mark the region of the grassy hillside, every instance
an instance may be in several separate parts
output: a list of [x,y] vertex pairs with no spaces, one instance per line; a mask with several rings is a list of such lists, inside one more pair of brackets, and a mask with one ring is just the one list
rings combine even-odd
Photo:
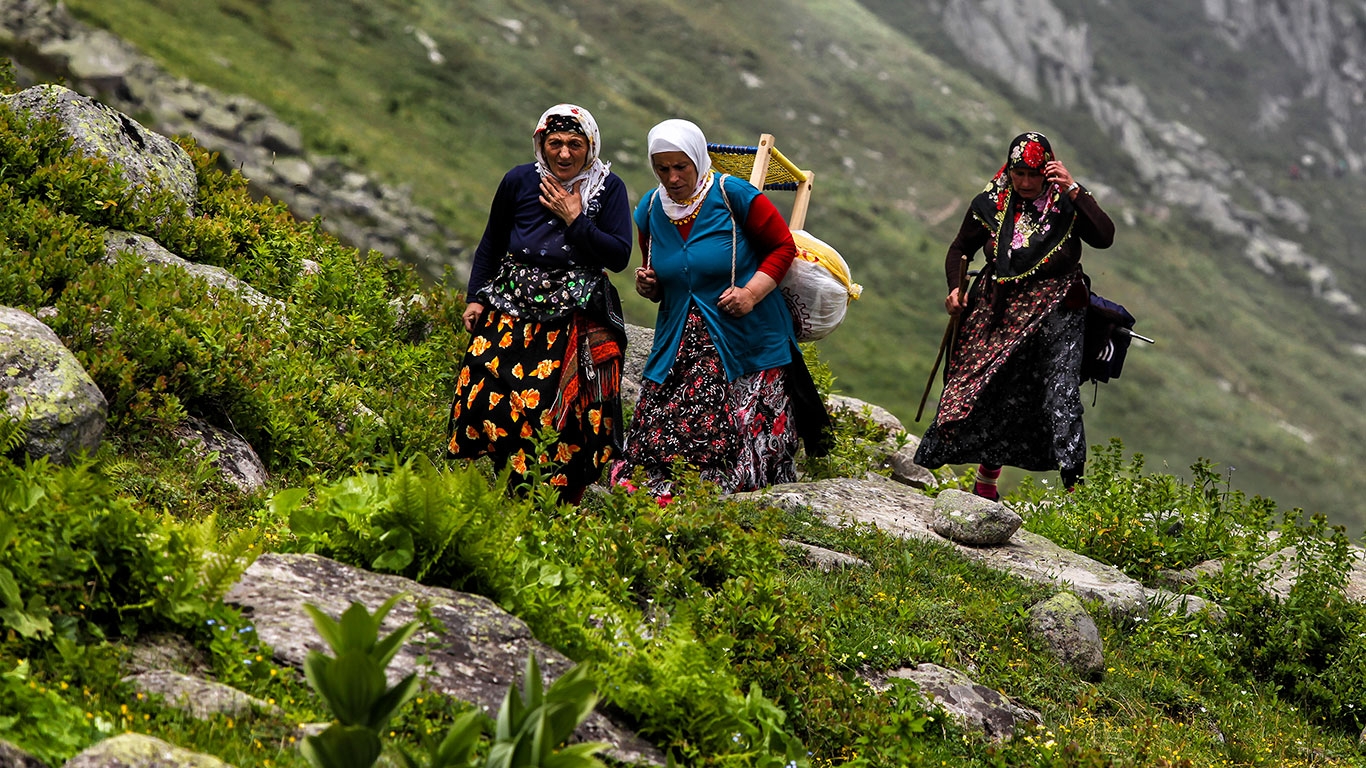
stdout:
[[[1361,763],[1366,688],[1366,607],[1347,601],[1340,585],[1349,566],[1346,536],[1225,488],[1217,470],[1199,464],[1190,483],[1148,471],[1114,444],[1097,456],[1089,482],[1073,493],[1027,484],[1009,500],[1033,532],[1154,586],[1196,563],[1219,559],[1227,566],[1175,589],[1219,604],[1223,614],[1168,612],[1156,601],[1147,617],[1121,616],[1089,603],[1104,650],[1103,672],[1064,665],[1037,632],[1031,609],[1056,590],[1002,574],[935,542],[905,540],[866,526],[826,526],[822,514],[721,497],[685,476],[668,504],[621,486],[565,509],[537,479],[511,493],[482,463],[439,461],[445,409],[466,336],[458,322],[462,302],[438,286],[424,292],[414,268],[344,247],[274,203],[252,201],[241,175],[222,173],[207,153],[186,140],[198,183],[194,217],[170,194],[135,195],[110,164],[75,155],[61,129],[0,108],[0,305],[40,312],[107,397],[109,421],[98,450],[63,466],[23,454],[24,424],[0,415],[0,738],[53,765],[118,732],[145,734],[243,766],[304,768],[299,725],[352,715],[382,683],[341,685],[353,704],[332,710],[339,687],[320,697],[298,669],[279,661],[247,615],[220,599],[259,552],[314,552],[366,569],[484,595],[526,623],[536,638],[583,664],[601,706],[684,765],[700,767],[1192,768],[1196,766],[1347,766]],[[952,668],[1040,713],[1040,728],[1021,727],[1012,741],[992,744],[922,702],[904,682],[876,692],[866,678],[926,662]],[[135,688],[126,678],[140,643],[163,644],[175,637],[172,665],[252,694],[267,706],[199,718]],[[423,754],[431,738],[465,719],[472,705],[424,687],[389,718],[365,719],[396,766],[396,747],[418,752],[417,766],[454,765]],[[108,230],[134,231],[236,277],[281,303],[268,313],[175,267],[151,265],[128,253],[106,262],[103,244]],[[194,416],[250,441],[271,474],[259,490],[245,492],[175,432]],[[883,442],[886,431],[842,415],[833,458],[804,464],[811,477],[863,477],[878,463],[861,441]],[[1262,557],[1295,546],[1298,579],[1282,601],[1266,594]],[[828,572],[814,565],[790,540],[850,553],[867,565]],[[494,726],[474,716],[477,756],[496,754]],[[439,620],[419,601],[421,624],[439,634]],[[352,748],[346,766],[369,766]]]
[[[1234,485],[1318,512],[1357,531],[1366,517],[1341,475],[1366,438],[1361,359],[1343,348],[1354,327],[1316,310],[1304,287],[1279,285],[1249,267],[1237,245],[1212,236],[1179,212],[1155,208],[1137,190],[1134,173],[1085,116],[1010,102],[997,83],[965,69],[936,33],[925,4],[780,0],[758,3],[570,0],[550,5],[505,0],[408,2],[68,0],[73,12],[130,40],[175,72],[216,88],[254,96],[300,127],[311,147],[347,157],[392,182],[403,183],[474,242],[503,170],[530,157],[528,133],[536,116],[549,104],[569,100],[592,108],[602,128],[606,155],[636,198],[651,187],[642,146],[648,126],[669,115],[694,118],[715,142],[752,143],[761,131],[774,133],[783,151],[818,174],[808,229],[840,249],[867,290],[842,330],[820,345],[844,392],[882,404],[910,423],[942,329],[942,255],[967,201],[999,164],[1007,140],[1024,128],[1044,129],[1078,177],[1105,190],[1102,202],[1121,225],[1116,247],[1085,259],[1098,291],[1127,305],[1159,346],[1132,351],[1123,379],[1102,389],[1087,421],[1091,443],[1121,435],[1129,447],[1180,472],[1200,455],[1236,468]],[[1143,47],[1124,40],[1126,29],[1164,29],[1181,4],[1111,3],[1095,33],[1109,71],[1137,79],[1158,106],[1186,98],[1209,136],[1225,144],[1241,139],[1216,127],[1245,116],[1219,107],[1237,63],[1219,69],[1198,101],[1178,86],[1196,76],[1173,51],[1205,42],[1187,23],[1179,36],[1143,36]],[[1360,199],[1360,179],[1304,181],[1294,194],[1339,208],[1331,223],[1309,235],[1359,288],[1363,269],[1342,244],[1356,241],[1363,225],[1341,201]],[[1283,191],[1283,163],[1274,141],[1229,151],[1250,169],[1250,182]],[[628,319],[646,325],[653,319],[643,301],[630,301]],[[435,64],[413,31],[430,34],[444,60]],[[1229,88],[1229,104],[1245,90]]]

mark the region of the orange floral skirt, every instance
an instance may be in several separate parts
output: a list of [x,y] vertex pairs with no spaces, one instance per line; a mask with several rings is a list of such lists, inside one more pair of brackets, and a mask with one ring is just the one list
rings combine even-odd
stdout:
[[[611,404],[586,402],[577,397],[561,408],[559,420],[555,411],[561,394],[561,376],[571,339],[573,317],[541,321],[523,320],[489,307],[473,334],[458,376],[448,424],[447,457],[471,459],[488,454],[499,470],[511,465],[511,487],[527,482],[530,470],[539,464],[544,465],[542,479],[559,489],[562,497],[573,502],[600,476],[601,470],[615,455]],[[556,429],[556,420],[561,421],[557,440],[537,450],[537,439],[544,429]]]

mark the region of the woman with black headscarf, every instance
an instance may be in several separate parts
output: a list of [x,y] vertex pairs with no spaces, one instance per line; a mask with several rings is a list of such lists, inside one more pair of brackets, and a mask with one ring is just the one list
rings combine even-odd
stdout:
[[[1064,486],[1071,488],[1083,474],[1087,448],[1082,419],[1083,408],[1079,391],[1085,316],[1090,297],[1081,267],[1082,243],[1103,249],[1112,245],[1115,225],[1090,194],[1055,157],[1046,136],[1031,131],[1012,140],[1005,163],[981,193],[974,198],[945,259],[949,290],[944,306],[949,314],[960,317],[960,327],[946,369],[946,382],[934,421],[926,431],[916,454],[915,463],[931,469],[947,464],[978,463],[975,494],[995,500],[1000,498],[995,484],[1004,464],[1032,471],[1060,470]],[[966,294],[960,288],[960,272],[980,248],[987,262]]]

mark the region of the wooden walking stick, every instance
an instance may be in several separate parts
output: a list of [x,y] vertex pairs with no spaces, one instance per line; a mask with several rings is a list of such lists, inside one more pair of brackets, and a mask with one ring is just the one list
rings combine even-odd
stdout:
[[[965,309],[957,314],[952,315],[946,328],[931,372],[928,379],[914,421],[919,422],[941,362],[944,357],[946,349],[950,348],[956,340],[957,326]],[[965,294],[969,259],[968,254],[963,254],[960,260],[958,279],[958,290],[960,297]]]

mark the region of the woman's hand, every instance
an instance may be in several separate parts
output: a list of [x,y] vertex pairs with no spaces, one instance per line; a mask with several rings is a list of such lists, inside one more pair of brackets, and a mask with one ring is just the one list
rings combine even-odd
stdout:
[[1056,185],[1071,199],[1075,199],[1079,192],[1079,188],[1071,188],[1076,180],[1060,161],[1054,160],[1046,164],[1043,169],[1046,179]]
[[967,295],[958,288],[953,288],[945,299],[945,307],[948,314],[955,316],[961,313],[967,306]]
[[469,302],[465,310],[462,315],[464,326],[467,332],[473,332],[475,326],[484,313],[485,308],[483,304],[476,302]]
[[579,189],[583,182],[577,182],[571,190],[567,191],[563,188],[559,181],[552,176],[545,176],[540,179],[540,203],[568,225],[573,223],[582,211],[582,201],[579,194]]
[[759,302],[769,293],[777,287],[777,283],[768,275],[762,272],[756,272],[746,286],[732,286],[722,293],[718,300],[718,307],[723,312],[733,317],[742,317],[750,313]]
[[655,302],[659,301],[662,296],[662,291],[653,268],[640,267],[635,270],[635,290],[641,296]]

